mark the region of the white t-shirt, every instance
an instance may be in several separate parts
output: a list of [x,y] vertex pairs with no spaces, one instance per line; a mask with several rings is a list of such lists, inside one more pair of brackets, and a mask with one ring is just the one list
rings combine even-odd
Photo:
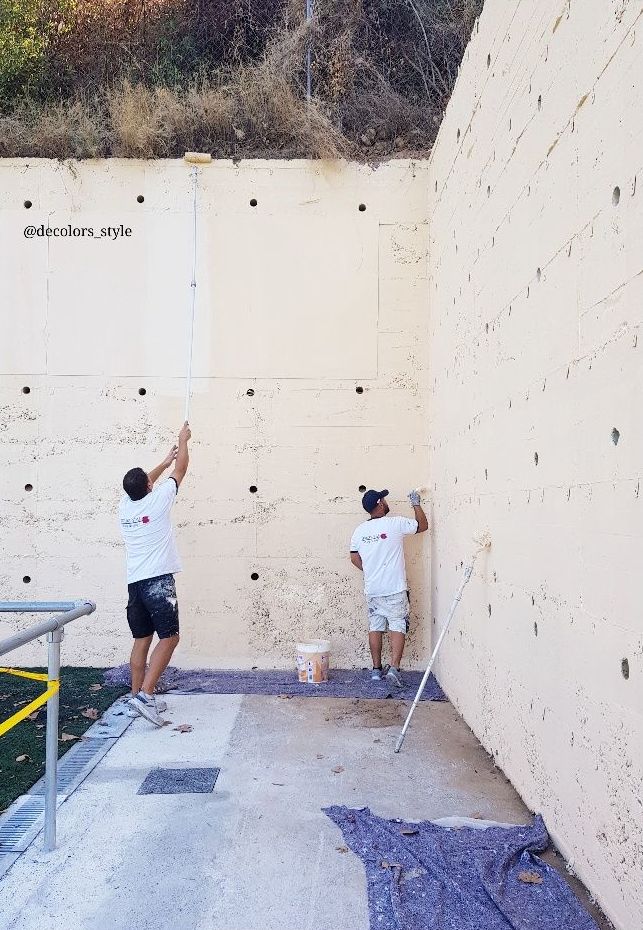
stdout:
[[364,593],[368,596],[386,596],[407,590],[407,584],[403,543],[403,536],[417,533],[418,524],[415,519],[396,516],[386,516],[380,518],[368,520],[357,527],[351,539],[350,551],[359,553],[362,560],[365,586]]
[[126,546],[127,568],[127,584],[142,580],[181,571],[181,566],[170,517],[170,512],[178,491],[175,479],[169,478],[156,487],[141,500],[132,501],[126,493],[119,502],[119,516],[121,531]]

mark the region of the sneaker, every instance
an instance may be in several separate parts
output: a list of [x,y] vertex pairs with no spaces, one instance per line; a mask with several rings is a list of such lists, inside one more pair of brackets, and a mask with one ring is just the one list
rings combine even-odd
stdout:
[[391,666],[388,671],[386,675],[386,679],[392,683],[395,687],[402,688],[404,684],[399,670]]
[[[124,711],[125,715],[131,718],[135,718],[139,716],[139,712],[135,708],[130,705],[135,696],[130,694],[125,701]],[[155,699],[156,706],[156,710],[161,714],[167,710],[167,705],[166,701]]]
[[381,681],[383,676],[384,672],[382,667],[377,668],[373,667],[371,674],[371,681]]
[[154,697],[148,697],[142,691],[130,700],[129,705],[139,715],[143,717],[158,727],[164,726],[165,722],[159,714]]

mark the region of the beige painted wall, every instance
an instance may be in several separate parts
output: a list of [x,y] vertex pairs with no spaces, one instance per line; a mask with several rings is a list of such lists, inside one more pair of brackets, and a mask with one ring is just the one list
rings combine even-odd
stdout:
[[[469,724],[532,808],[543,813],[550,831],[574,867],[621,930],[643,927],[643,496],[640,492],[643,452],[641,427],[643,278],[643,24],[641,3],[610,0],[487,0],[436,143],[430,166],[430,448],[435,524],[432,564],[433,616],[444,617],[478,529],[490,528],[494,548],[466,591],[457,623],[439,664],[439,678]],[[622,676],[623,659],[629,663],[629,680]]]
[[[201,170],[198,293],[195,335],[192,466],[174,511],[185,570],[178,580],[184,638],[176,661],[186,666],[293,666],[296,640],[317,635],[331,639],[335,665],[367,664],[366,628],[359,575],[347,560],[351,531],[363,517],[358,486],[390,487],[395,505],[409,513],[405,492],[427,480],[423,333],[426,325],[427,164],[400,161],[377,168],[306,162],[219,162]],[[124,561],[115,514],[123,472],[133,465],[154,466],[168,449],[182,420],[191,255],[191,180],[183,161],[54,163],[49,161],[0,160],[0,435],[2,439],[0,598],[92,597],[99,604],[96,616],[70,626],[63,651],[66,663],[108,664],[124,660],[130,647],[125,618]],[[426,657],[426,537],[407,544],[415,620],[408,660],[414,665]],[[24,238],[26,224],[95,228],[96,238]],[[97,236],[101,226],[130,226],[131,236],[112,241]],[[3,616],[0,636],[29,621]],[[42,647],[22,650],[21,661],[42,661]]]

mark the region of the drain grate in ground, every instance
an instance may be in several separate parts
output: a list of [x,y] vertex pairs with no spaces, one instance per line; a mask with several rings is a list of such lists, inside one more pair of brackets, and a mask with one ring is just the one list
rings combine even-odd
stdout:
[[139,794],[170,794],[193,793],[211,793],[214,789],[220,770],[219,768],[184,768],[180,769],[158,768],[151,771],[147,776],[137,792]]
[[[0,854],[22,852],[27,848],[43,827],[45,801],[44,797],[29,795],[22,795],[8,810],[0,820]],[[59,807],[66,798],[58,794],[56,806]]]
[[[57,777],[57,790],[59,794],[70,795],[81,782],[86,778],[112,746],[115,740],[96,739],[85,739],[77,744],[58,762]],[[28,793],[34,795],[45,795],[45,781],[43,777]]]

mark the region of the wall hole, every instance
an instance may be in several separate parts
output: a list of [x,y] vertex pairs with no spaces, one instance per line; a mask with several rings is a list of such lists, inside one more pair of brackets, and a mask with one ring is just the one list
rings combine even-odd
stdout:
[[612,202],[615,206],[619,204],[620,198],[620,187],[616,186],[613,191],[612,198]]
[[139,388],[138,390],[138,394],[141,396],[145,396],[147,392],[145,388]]
[[539,457],[538,452],[535,452],[534,455],[534,459],[535,465],[538,465],[539,459]]
[[487,321],[485,324],[485,332],[488,333],[489,331],[489,324]]
[[539,95],[537,103],[538,109],[540,111],[542,107],[542,97],[543,96]]
[[459,142],[461,133],[460,128],[458,128],[457,131],[457,142],[458,140]]
[[249,488],[250,493],[254,494],[255,492],[256,494],[258,489],[256,485],[251,485]]
[[488,612],[489,616],[491,616],[492,610],[491,606],[492,605],[488,604]]
[[486,467],[485,470],[485,480],[488,480],[488,471]]
[[534,633],[537,638],[538,635],[538,627],[537,622],[534,622]]
[[438,187],[438,182],[436,179],[434,187],[436,193],[437,193]]
[[356,386],[355,390],[357,394],[361,394],[364,392],[364,388],[361,386]]
[[33,489],[33,485],[29,483],[25,484],[24,488],[26,492],[31,492]]
[[364,203],[360,203],[358,209],[361,212],[365,212],[366,210],[366,206]]
[[250,206],[252,207],[256,207],[258,203],[257,199],[255,198],[251,198],[249,202]]
[[618,444],[620,437],[620,433],[618,429],[617,428],[613,428],[611,432],[611,436],[613,444],[616,445]]
[[23,386],[22,391],[23,394],[28,394],[31,392],[31,388],[28,386]]
[[254,389],[250,388],[246,391],[247,396],[251,397],[254,396],[255,392]]
[[144,196],[139,194],[136,199],[139,204],[143,203],[145,198],[144,197]]
[[490,52],[487,57],[487,68],[489,68],[491,63],[491,57]]
[[629,663],[627,658],[623,658],[621,661],[621,671],[624,679],[629,679]]
[[489,197],[491,192],[491,188],[489,184],[487,187],[487,196]]
[[259,579],[259,575],[257,572],[253,572],[252,574],[251,572],[251,580],[255,581]]
[[32,206],[32,201],[28,200],[25,200],[24,202],[24,206],[26,209],[30,209]]
[[366,486],[362,484],[358,487],[358,491],[361,493],[365,493],[366,489]]
[[537,269],[536,275],[537,279],[540,283],[541,280],[542,274],[541,268],[539,266]]
[[509,122],[509,131],[511,131],[512,127],[512,120],[510,117]]
[[23,579],[23,583],[27,584],[31,582],[31,577],[27,575],[24,575],[22,581]]

